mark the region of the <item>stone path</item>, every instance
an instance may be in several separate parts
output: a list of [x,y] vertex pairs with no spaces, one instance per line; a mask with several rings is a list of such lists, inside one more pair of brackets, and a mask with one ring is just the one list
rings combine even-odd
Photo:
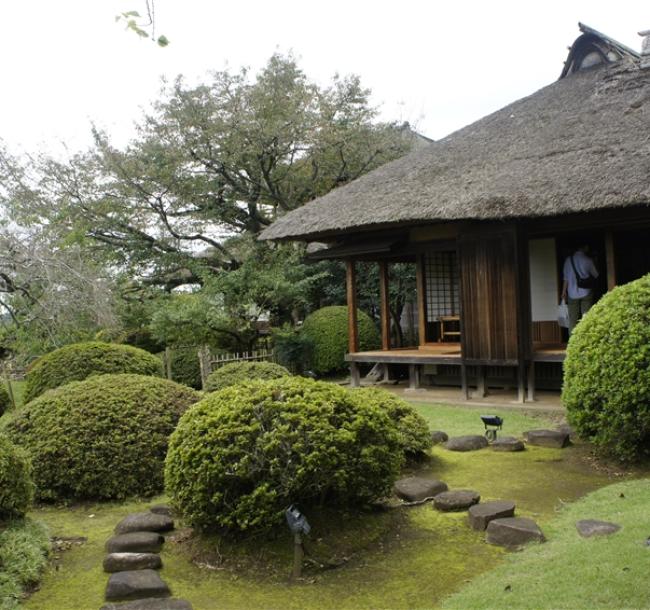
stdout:
[[576,523],[576,529],[581,536],[586,538],[594,536],[599,536],[610,535],[620,530],[621,526],[615,523],[591,519],[584,519],[586,520],[581,520]]
[[169,507],[162,505],[156,505],[148,512],[128,514],[115,528],[115,535],[106,542],[107,555],[103,563],[104,571],[110,574],[105,595],[106,600],[111,603],[106,604],[99,610],[192,610],[192,605],[186,600],[170,598],[171,594],[170,588],[160,576],[158,572],[163,566],[159,553],[164,543],[164,536],[160,533],[173,530],[174,524]]
[[452,437],[446,442],[444,446],[447,449],[453,451],[460,451],[462,452],[478,450],[488,446],[488,441],[484,436],[478,435],[464,435],[466,436]]
[[529,444],[534,445],[555,448],[566,448],[570,443],[569,433],[562,430],[551,430],[541,429],[539,430],[531,430],[524,433],[525,438]]

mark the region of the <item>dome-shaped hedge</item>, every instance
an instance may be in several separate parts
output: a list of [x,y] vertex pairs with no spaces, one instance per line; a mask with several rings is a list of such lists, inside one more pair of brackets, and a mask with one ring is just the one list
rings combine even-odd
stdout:
[[94,376],[80,382],[74,382],[48,392],[25,405],[7,425],[7,430],[14,441],[28,451],[32,459],[38,496],[43,499],[119,499],[134,495],[149,496],[163,489],[163,466],[168,439],[182,413],[200,397],[196,391],[165,379],[140,375],[122,374]]
[[406,401],[383,389],[370,387],[351,390],[354,398],[362,404],[375,406],[386,413],[396,425],[400,444],[406,456],[411,457],[419,457],[432,446],[431,434],[426,420]]
[[590,440],[600,452],[624,460],[633,460],[650,454],[650,274],[640,279],[617,288],[604,296],[584,317],[571,334],[564,366],[564,383],[562,397],[569,420],[580,436]]
[[276,380],[257,381],[230,387],[208,396],[188,410],[171,436],[165,469],[166,490],[174,504],[190,524],[202,528],[220,528],[237,531],[269,528],[282,522],[284,510],[291,503],[298,503],[304,508],[323,500],[329,505],[349,505],[373,500],[389,492],[404,460],[394,423],[379,407],[357,401],[350,391],[337,385],[298,377],[284,377]]
[[249,362],[236,362],[225,365],[212,372],[208,377],[206,384],[206,391],[213,392],[245,381],[277,379],[285,376],[289,376],[290,372],[284,367],[276,363],[264,361],[253,361]]
[[[329,306],[320,309],[307,316],[302,327],[301,332],[311,340],[313,346],[311,366],[314,372],[321,375],[345,369],[346,363],[344,357],[348,350],[348,310],[346,306]],[[358,322],[359,346],[361,351],[377,349],[381,346],[380,335],[372,319],[360,309],[357,313]]]
[[34,486],[31,476],[31,463],[25,451],[14,445],[4,436],[0,434],[0,520],[24,515],[31,505],[34,494]]
[[24,399],[27,403],[49,389],[55,388],[73,381],[80,381],[92,375],[127,373],[160,376],[162,372],[162,362],[153,355],[143,350],[125,345],[96,342],[86,342],[67,345],[41,357],[30,366],[27,373]]

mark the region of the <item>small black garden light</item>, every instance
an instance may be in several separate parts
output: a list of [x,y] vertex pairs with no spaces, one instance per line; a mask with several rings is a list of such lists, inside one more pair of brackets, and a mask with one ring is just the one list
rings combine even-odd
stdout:
[[482,421],[483,421],[485,428],[485,435],[488,441],[492,441],[496,440],[497,436],[497,430],[502,430],[503,420],[501,417],[494,415],[480,415]]
[[285,512],[285,516],[287,524],[294,537],[294,559],[292,575],[294,579],[301,578],[302,560],[305,553],[302,540],[302,534],[307,535],[312,530],[306,518],[294,505],[290,505]]

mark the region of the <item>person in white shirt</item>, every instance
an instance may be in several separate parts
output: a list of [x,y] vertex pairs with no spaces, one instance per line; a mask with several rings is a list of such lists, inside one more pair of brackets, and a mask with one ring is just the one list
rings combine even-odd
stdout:
[[[569,314],[569,332],[571,333],[580,319],[593,306],[595,278],[599,275],[592,259],[588,255],[589,249],[588,245],[583,245],[564,261],[563,274],[562,300],[567,302]],[[578,282],[583,283],[591,277],[591,287],[581,287]]]

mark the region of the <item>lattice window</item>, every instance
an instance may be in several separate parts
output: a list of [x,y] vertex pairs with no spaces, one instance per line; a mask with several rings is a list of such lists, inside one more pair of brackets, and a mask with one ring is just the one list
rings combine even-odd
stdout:
[[425,254],[425,283],[427,318],[427,322],[435,322],[440,316],[459,315],[459,277],[456,253],[452,251],[442,251]]

